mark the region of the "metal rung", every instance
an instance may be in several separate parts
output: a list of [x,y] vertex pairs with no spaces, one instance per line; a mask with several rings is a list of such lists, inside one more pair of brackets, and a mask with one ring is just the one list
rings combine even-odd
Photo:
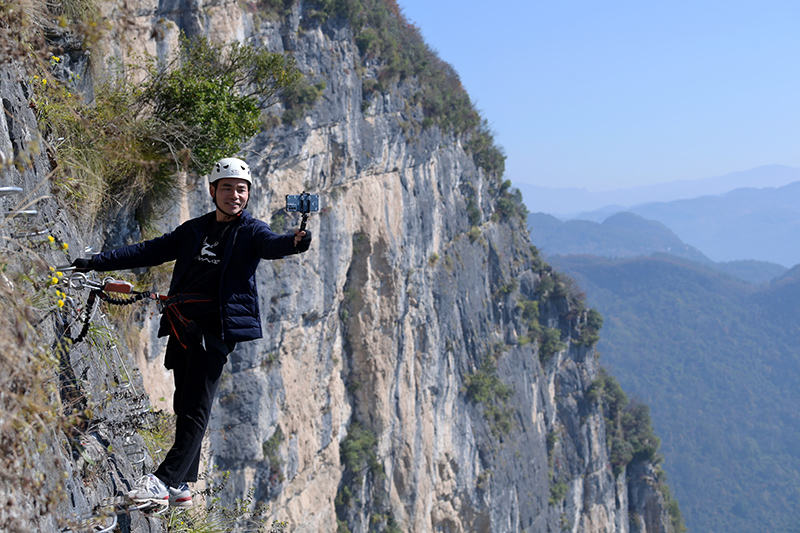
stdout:
[[0,187],[0,197],[1,197],[13,194],[19,194],[23,192],[23,190],[21,187],[7,186],[3,186],[5,187]]
[[169,506],[168,505],[164,505],[161,509],[150,514],[157,516],[165,513],[169,510]]
[[96,533],[106,533],[111,531],[117,526],[118,520],[118,515],[114,513],[113,517],[112,524],[108,526],[103,529],[97,531]]
[[[96,530],[92,530],[96,533],[107,533],[113,530],[117,526],[118,522],[118,514],[114,513],[111,517],[113,522],[107,526],[93,526],[96,527],[102,527],[102,529]],[[88,522],[93,522],[95,518],[99,518],[102,516],[94,516],[87,519],[83,519],[82,522],[88,526]],[[62,530],[61,529],[61,533],[71,533],[77,530],[68,527]],[[80,531],[84,531],[86,528],[78,526]]]
[[161,511],[151,514],[160,514],[166,511],[169,507],[167,503],[162,504],[153,500],[144,502],[139,505],[134,505],[127,508],[130,510],[142,510],[151,507],[164,507]]
[[48,229],[41,230],[25,233],[13,233],[10,237],[14,239],[23,238],[28,238],[47,235],[51,231]]
[[15,211],[11,211],[6,214],[7,217],[12,217],[16,216],[25,217],[30,217],[38,215],[38,210],[19,210]]

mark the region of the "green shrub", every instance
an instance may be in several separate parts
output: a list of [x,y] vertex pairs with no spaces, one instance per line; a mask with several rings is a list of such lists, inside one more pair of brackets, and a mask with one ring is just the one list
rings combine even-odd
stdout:
[[500,286],[495,293],[493,297],[497,298],[511,294],[519,288],[519,283],[515,278],[510,281]]
[[595,397],[599,394],[603,403],[603,409],[606,422],[606,433],[611,463],[617,476],[633,460],[657,462],[658,458],[657,453],[660,446],[660,440],[654,433],[652,428],[649,407],[638,402],[630,403],[626,395],[616,379],[601,368],[598,378],[592,384],[586,396]]
[[518,301],[517,306],[522,312],[522,317],[529,327],[531,322],[538,322],[539,316],[539,302],[534,300],[529,300],[521,296]]
[[482,233],[480,228],[477,226],[472,226],[468,232],[468,236],[470,240],[470,242],[474,242],[481,237]]
[[470,151],[477,166],[484,169],[490,174],[499,178],[504,173],[506,157],[501,147],[497,146],[494,140],[494,136],[490,129],[486,120],[482,119],[480,125],[470,134],[470,138],[465,145],[466,149]]
[[539,282],[536,287],[536,294],[544,298],[548,297],[549,293],[553,290],[555,286],[555,282],[553,278],[550,274],[546,273],[542,273],[540,277]]
[[304,80],[285,91],[285,110],[282,117],[282,122],[286,125],[291,125],[301,118],[305,116],[308,112],[319,99],[327,86],[324,80],[312,85],[309,84]]
[[586,322],[581,327],[580,335],[576,344],[587,346],[592,346],[600,339],[599,332],[603,324],[603,317],[596,309],[592,308],[587,312]]
[[377,438],[371,430],[363,427],[358,423],[354,422],[349,426],[347,435],[341,444],[340,451],[342,459],[346,470],[355,473],[359,473],[368,468],[374,474],[379,475],[383,475],[383,466],[378,462],[376,453],[377,443]]
[[[385,496],[385,492],[377,481],[385,478],[385,472],[377,457],[377,449],[378,439],[374,433],[357,422],[353,422],[349,426],[347,435],[340,445],[340,456],[345,470],[335,500],[335,504],[337,516],[337,532],[349,531],[346,521],[350,508],[362,505],[371,508],[379,506],[381,501]],[[357,496],[367,476],[371,476],[375,487],[372,500],[368,502],[361,502]]]
[[680,510],[678,501],[673,496],[666,482],[666,478],[661,470],[659,478],[659,490],[661,493],[666,505],[668,515],[669,515],[673,533],[685,533],[687,530]]
[[272,436],[262,444],[262,449],[264,457],[269,462],[270,473],[270,477],[273,477],[279,481],[283,481],[284,477],[282,470],[283,461],[279,453],[280,446],[284,440],[284,436],[280,427],[278,426]]
[[189,38],[181,36],[179,55],[173,63],[164,67],[152,61],[149,66],[149,81],[145,82],[141,100],[152,106],[154,119],[168,123],[181,125],[189,131],[197,132],[191,144],[184,147],[191,149],[191,169],[199,173],[206,173],[215,160],[238,152],[240,145],[258,132],[260,110],[277,102],[277,96],[282,91],[290,95],[302,78],[291,56],[273,53],[236,42],[225,45],[200,37]]
[[631,445],[635,459],[645,461],[654,461],[656,458],[656,454],[660,446],[660,439],[653,433],[650,414],[649,406],[636,402],[629,405],[623,412],[620,421],[623,433],[627,442]]
[[551,458],[555,448],[555,446],[559,439],[560,439],[558,431],[549,431],[546,436],[546,446],[548,458]]
[[566,344],[561,341],[561,333],[560,329],[545,327],[540,338],[539,354],[540,359],[543,363],[547,361],[560,351],[566,348]]
[[[242,144],[259,130],[261,110],[275,102],[282,90],[293,86],[301,77],[292,58],[237,43],[224,45],[201,38],[188,38],[181,36],[179,52],[174,61],[166,65],[158,63],[154,57],[145,57],[136,65],[120,65],[95,86],[95,97],[91,105],[83,103],[75,94],[68,80],[58,80],[44,70],[35,86],[39,121],[48,138],[61,140],[53,153],[57,163],[54,177],[56,189],[64,192],[84,218],[92,219],[107,206],[130,204],[137,213],[145,218],[178,191],[173,175],[180,170],[205,174],[216,159],[236,154]],[[134,83],[133,74],[144,75],[144,82]]]
[[486,356],[483,360],[480,367],[473,373],[465,376],[462,390],[472,402],[483,404],[484,412],[494,435],[499,436],[509,433],[513,427],[512,420],[513,411],[507,404],[513,392],[512,388],[502,382],[497,374],[497,369],[492,356]]
[[497,199],[495,203],[495,212],[493,215],[493,220],[519,220],[523,225],[527,223],[528,212],[523,202],[521,192],[517,189],[512,189],[510,180],[505,180],[500,185],[497,195]]
[[469,222],[471,227],[476,227],[480,223],[481,217],[481,212],[478,208],[474,198],[470,197],[467,204],[467,211]]
[[565,498],[568,491],[568,487],[566,483],[562,481],[557,482],[553,482],[550,487],[550,492],[549,503],[552,505],[558,504]]

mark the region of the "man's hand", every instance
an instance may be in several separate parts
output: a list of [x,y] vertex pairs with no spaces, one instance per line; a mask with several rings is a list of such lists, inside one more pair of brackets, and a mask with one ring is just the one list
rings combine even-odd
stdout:
[[302,231],[298,230],[295,230],[294,243],[296,249],[301,253],[306,251],[309,249],[312,238],[311,230],[306,230]]
[[74,260],[71,266],[74,267],[76,272],[89,272],[94,270],[91,259],[82,258],[78,258]]

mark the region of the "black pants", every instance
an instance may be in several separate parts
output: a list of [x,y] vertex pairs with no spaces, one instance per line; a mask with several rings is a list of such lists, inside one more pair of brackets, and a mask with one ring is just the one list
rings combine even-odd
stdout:
[[[192,339],[185,348],[174,336],[170,336],[167,347],[167,357],[174,372],[175,392],[173,401],[176,418],[175,442],[154,474],[168,486],[176,488],[183,482],[197,482],[202,442],[210,417],[212,405],[228,355],[236,345],[206,344],[205,349],[199,340]],[[226,353],[221,353],[225,348],[229,348]]]

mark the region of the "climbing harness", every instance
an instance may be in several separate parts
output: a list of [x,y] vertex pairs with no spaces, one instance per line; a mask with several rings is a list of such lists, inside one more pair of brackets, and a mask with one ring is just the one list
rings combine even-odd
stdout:
[[[84,273],[76,272],[73,266],[59,266],[54,269],[60,272],[71,272],[70,276],[65,276],[64,280],[68,288],[78,290],[89,289],[89,295],[86,304],[83,309],[82,328],[77,336],[71,337],[67,332],[63,336],[74,344],[81,342],[87,336],[95,307],[98,299],[109,304],[120,306],[130,305],[145,299],[155,300],[160,306],[159,310],[163,312],[162,302],[167,301],[167,297],[150,291],[134,291],[132,283],[107,277],[101,282],[92,280]],[[113,297],[109,293],[133,295],[129,298],[123,298]]]
[[[97,302],[99,300],[112,305],[122,306],[129,305],[144,300],[152,300],[156,302],[159,312],[165,315],[172,333],[185,349],[188,343],[187,335],[197,335],[205,348],[206,342],[216,342],[215,338],[207,333],[202,332],[195,322],[186,318],[180,311],[179,304],[189,304],[208,303],[212,301],[211,297],[205,294],[197,293],[184,293],[168,296],[149,291],[134,291],[132,283],[107,277],[101,283],[90,279],[86,274],[75,271],[75,267],[69,266],[54,267],[59,272],[71,271],[70,276],[65,276],[64,281],[70,289],[80,290],[89,288],[89,294],[87,302],[82,311],[82,327],[78,335],[72,338],[66,331],[62,337],[69,340],[74,344],[81,342],[88,333]],[[131,297],[121,298],[112,296],[108,293],[132,295]]]

